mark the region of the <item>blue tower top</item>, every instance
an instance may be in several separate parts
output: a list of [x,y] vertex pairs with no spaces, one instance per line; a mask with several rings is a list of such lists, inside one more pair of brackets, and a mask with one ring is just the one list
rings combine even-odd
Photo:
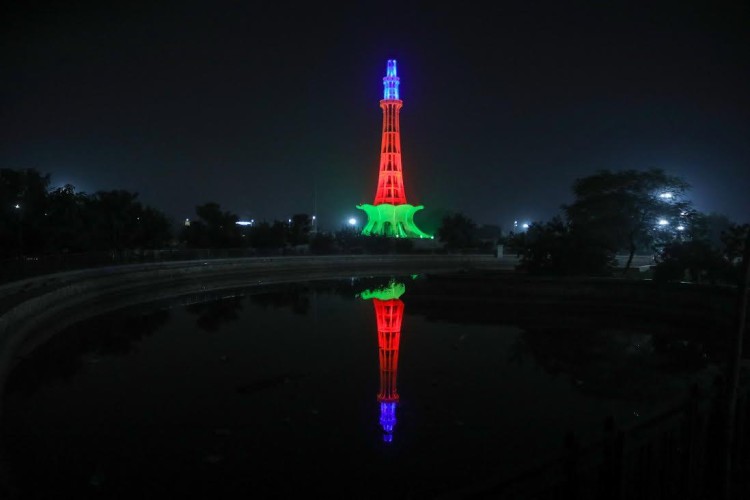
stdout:
[[387,70],[386,75],[383,79],[384,91],[384,100],[399,100],[399,79],[397,75],[397,63],[395,59],[389,59],[387,62]]

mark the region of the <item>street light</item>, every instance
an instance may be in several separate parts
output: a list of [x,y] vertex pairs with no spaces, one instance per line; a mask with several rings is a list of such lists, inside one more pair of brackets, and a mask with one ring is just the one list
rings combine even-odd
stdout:
[[23,221],[22,219],[23,213],[21,209],[21,205],[17,203],[14,207],[18,214],[18,246],[19,256],[23,256]]
[[357,219],[353,217],[350,217],[348,221],[349,225],[354,226],[356,226],[357,222]]

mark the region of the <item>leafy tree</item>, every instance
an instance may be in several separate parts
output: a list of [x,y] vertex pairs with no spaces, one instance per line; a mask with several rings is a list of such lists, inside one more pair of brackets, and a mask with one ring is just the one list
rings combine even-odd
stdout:
[[369,254],[389,254],[394,252],[394,242],[397,239],[386,236],[380,235],[372,235],[365,237],[360,237],[364,253]]
[[0,169],[0,255],[6,256],[35,253],[39,252],[43,248],[45,236],[44,229],[44,214],[46,210],[46,197],[50,179],[50,174],[43,175],[34,169]]
[[139,217],[143,210],[142,206],[137,200],[138,194],[124,190],[113,190],[109,191],[99,191],[87,200],[85,212],[94,249],[103,250],[122,250],[134,247],[136,235],[140,221]]
[[196,206],[196,213],[199,218],[183,228],[180,238],[191,248],[235,248],[242,246],[242,238],[241,233],[236,223],[239,219],[237,215],[227,211],[222,211],[220,205],[214,202],[209,202],[202,205]]
[[625,271],[629,269],[635,252],[640,249],[657,248],[675,239],[679,227],[684,227],[692,211],[691,203],[684,197],[690,186],[683,179],[666,174],[662,169],[650,169],[645,171],[629,170],[616,172],[602,170],[593,175],[578,179],[573,183],[574,202],[562,207],[571,226],[583,229],[604,247],[612,251],[626,251],[628,255]]
[[286,247],[288,228],[287,224],[276,219],[272,224],[265,221],[260,223],[251,230],[251,244],[254,248],[265,251],[274,249],[278,250]]
[[721,239],[724,244],[723,253],[725,259],[730,267],[728,280],[733,284],[741,284],[743,277],[743,259],[748,258],[748,252],[750,251],[747,247],[750,237],[750,224],[732,224],[726,231],[722,233]]
[[371,235],[366,237],[360,237],[361,242],[364,252],[368,254],[404,254],[411,253],[414,248],[414,243],[412,238],[396,238],[385,236]]
[[364,236],[356,229],[349,226],[342,226],[340,230],[336,231],[334,235],[337,245],[341,252],[348,254],[353,253],[359,254],[364,253],[364,247],[367,241],[372,236]]
[[726,230],[721,233],[721,240],[723,244],[725,258],[730,262],[734,264],[738,264],[742,258],[745,250],[744,246],[750,231],[750,224],[731,224]]
[[704,240],[713,248],[720,251],[724,246],[724,242],[722,239],[722,235],[731,229],[734,224],[726,215],[713,212],[705,214],[696,211],[691,217],[690,232],[688,235],[690,240]]
[[172,238],[172,224],[166,215],[160,211],[152,207],[146,206],[141,209],[137,218],[138,223],[136,229],[132,242],[135,247],[155,249],[168,246]]
[[336,241],[334,235],[323,232],[316,232],[310,239],[310,252],[317,255],[332,254],[336,252]]
[[557,216],[548,222],[542,223],[535,222],[530,225],[521,244],[521,258],[518,268],[531,274],[540,275],[609,275],[615,265],[614,255],[608,248],[597,241],[586,231],[568,224],[561,217]]
[[686,241],[676,241],[666,245],[657,256],[657,264],[654,270],[654,281],[664,282],[689,280],[696,283],[708,282],[715,283],[727,274],[728,264],[719,251],[713,248],[707,240],[696,240]]
[[516,233],[512,231],[508,233],[508,235],[501,238],[500,242],[505,245],[505,253],[510,254],[515,254],[520,257],[527,245],[526,237],[527,233],[523,232]]
[[310,216],[306,214],[296,214],[292,216],[288,231],[289,235],[288,240],[291,245],[295,246],[305,244],[309,242],[309,236],[312,226],[312,220]]
[[476,244],[476,224],[468,217],[462,213],[459,212],[451,214],[445,215],[439,228],[437,234],[439,241],[443,243],[447,251],[453,251],[464,248],[470,248]]
[[739,278],[740,266],[744,244],[750,225],[738,225],[731,222],[727,217],[717,214],[707,215],[696,213],[690,235],[685,240],[676,240],[664,246],[658,254],[654,274],[654,281],[679,281],[688,280],[697,283],[701,282],[735,284]]
[[76,192],[75,187],[67,183],[65,186],[54,189],[47,195],[47,215],[46,219],[47,243],[47,252],[81,252],[91,248],[91,230],[86,224],[87,218],[85,214],[87,208],[88,198],[86,194],[81,192]]
[[78,191],[70,184],[50,190],[50,174],[43,175],[33,169],[18,170],[0,169],[0,256],[78,252],[97,250],[119,250],[135,248],[152,248],[164,246],[171,239],[171,225],[166,216],[152,207],[145,207],[137,200],[138,194],[122,190],[100,191],[91,196]]

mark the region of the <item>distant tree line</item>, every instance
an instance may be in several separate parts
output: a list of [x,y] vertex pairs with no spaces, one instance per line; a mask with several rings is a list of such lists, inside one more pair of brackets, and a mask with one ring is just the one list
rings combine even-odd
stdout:
[[[519,255],[519,270],[534,274],[571,275],[610,275],[617,269],[615,255],[627,254],[626,273],[635,254],[653,254],[656,263],[655,278],[664,280],[725,281],[737,271],[750,226],[737,224],[720,214],[697,212],[687,196],[690,186],[683,180],[659,169],[617,171],[603,170],[573,181],[573,203],[561,206],[561,213],[550,220],[533,222],[526,231],[505,233],[496,225],[479,225],[461,212],[445,213],[434,236],[440,244],[438,251],[454,253],[494,253],[500,243],[507,253]],[[243,226],[237,224],[239,217],[212,201],[196,206],[194,218],[175,226],[164,213],[137,200],[139,194],[123,190],[99,191],[89,194],[78,191],[71,185],[50,189],[50,174],[44,175],[33,169],[20,170],[0,169],[0,258],[56,254],[157,249],[242,249],[259,254],[300,253],[323,254],[348,253],[406,253],[415,251],[414,241],[361,235],[355,228],[345,227],[333,232],[314,231],[312,217],[301,212],[286,220],[263,221]]]
[[163,213],[138,201],[137,194],[122,190],[101,191],[91,194],[76,191],[72,185],[50,189],[50,174],[44,175],[33,169],[20,170],[0,169],[0,256],[4,258],[26,255],[111,250],[121,250],[131,248],[159,248],[167,245],[171,237],[171,223]]
[[[261,221],[246,225],[238,225],[239,217],[212,201],[196,206],[194,217],[175,225],[162,211],[139,202],[137,193],[124,190],[98,191],[91,194],[79,191],[72,185],[50,188],[51,178],[33,169],[0,169],[0,259],[112,251],[113,256],[133,251],[171,249],[242,249],[261,254],[300,253],[324,254],[343,253],[403,253],[413,251],[414,245],[410,240],[363,236],[355,228],[343,227],[333,232],[315,231],[310,214],[299,213],[286,220]],[[488,226],[479,227],[459,213],[445,218],[439,232],[449,251],[491,251],[500,233],[499,228]],[[482,231],[491,235],[482,240]]]
[[525,232],[509,233],[502,242],[520,257],[519,269],[533,274],[602,276],[612,274],[618,267],[614,257],[619,254],[628,255],[623,271],[627,274],[635,254],[654,255],[654,279],[659,281],[736,282],[739,276],[741,259],[750,230],[750,224],[739,224],[720,214],[698,212],[686,195],[690,187],[682,178],[669,175],[660,169],[617,171],[602,170],[592,175],[574,180],[572,188],[574,198],[572,203],[561,206],[562,213],[548,221],[534,222]]

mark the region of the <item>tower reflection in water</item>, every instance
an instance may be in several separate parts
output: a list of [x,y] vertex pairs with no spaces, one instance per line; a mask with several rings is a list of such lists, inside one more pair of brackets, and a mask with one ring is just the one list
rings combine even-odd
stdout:
[[404,308],[404,303],[399,299],[405,291],[405,284],[392,279],[388,284],[382,287],[364,291],[357,295],[364,300],[373,300],[377,324],[379,357],[380,387],[377,398],[380,406],[380,416],[379,421],[383,431],[383,440],[388,443],[393,441],[393,432],[396,422],[396,411],[399,400],[399,395],[397,391],[397,378],[400,337]]

